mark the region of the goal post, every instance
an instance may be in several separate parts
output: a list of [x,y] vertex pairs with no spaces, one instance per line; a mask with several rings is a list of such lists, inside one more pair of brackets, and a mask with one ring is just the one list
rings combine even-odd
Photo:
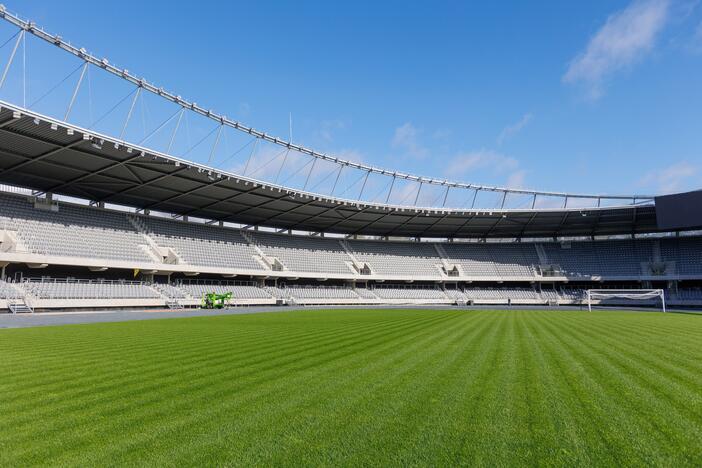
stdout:
[[643,300],[641,301],[660,298],[662,306],[662,311],[666,313],[665,291],[662,289],[587,289],[587,296],[588,310],[592,311],[592,300],[616,299]]

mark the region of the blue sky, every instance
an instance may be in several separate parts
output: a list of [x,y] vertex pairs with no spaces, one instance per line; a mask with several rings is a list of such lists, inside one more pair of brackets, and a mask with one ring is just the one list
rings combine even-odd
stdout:
[[475,183],[507,185],[544,190],[607,193],[657,193],[699,188],[702,171],[702,6],[698,1],[676,0],[553,2],[346,2],[217,2],[122,1],[118,2],[7,0],[8,9],[173,92],[280,137],[288,135],[288,115],[292,114],[294,140],[322,151],[384,167]]

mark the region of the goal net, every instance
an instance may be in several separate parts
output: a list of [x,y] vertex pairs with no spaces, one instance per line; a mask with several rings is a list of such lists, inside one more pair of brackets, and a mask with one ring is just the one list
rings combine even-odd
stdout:
[[611,299],[624,299],[628,301],[639,301],[657,304],[659,297],[663,312],[666,312],[665,293],[663,289],[588,289],[587,294],[588,311],[592,311],[593,304],[597,305],[606,300]]

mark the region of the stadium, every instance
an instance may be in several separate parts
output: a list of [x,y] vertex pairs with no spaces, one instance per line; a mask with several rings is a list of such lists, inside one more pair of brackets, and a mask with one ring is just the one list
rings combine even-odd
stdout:
[[[0,119],[0,312],[3,326],[92,321],[115,313],[116,323],[0,330],[2,382],[0,464],[378,464],[698,465],[702,460],[701,340],[702,278],[702,192],[616,195],[543,191],[460,182],[371,165],[308,148],[270,134],[189,101],[73,44],[2,7],[3,31]],[[51,82],[29,103],[26,98],[27,73],[43,73],[24,64],[28,41],[67,61],[65,72],[50,60]],[[242,159],[237,172],[215,163],[232,155]],[[148,106],[153,125],[137,129],[143,106]],[[129,320],[140,316],[170,320]]]

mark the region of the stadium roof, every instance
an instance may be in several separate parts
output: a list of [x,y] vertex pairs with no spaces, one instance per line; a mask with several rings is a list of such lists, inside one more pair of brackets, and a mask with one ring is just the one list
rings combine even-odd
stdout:
[[412,207],[370,203],[324,196],[254,180],[180,159],[99,134],[25,110],[0,101],[0,182],[47,192],[213,220],[316,232],[413,237],[540,237],[625,234],[657,231],[654,203],[600,208],[469,210]]

